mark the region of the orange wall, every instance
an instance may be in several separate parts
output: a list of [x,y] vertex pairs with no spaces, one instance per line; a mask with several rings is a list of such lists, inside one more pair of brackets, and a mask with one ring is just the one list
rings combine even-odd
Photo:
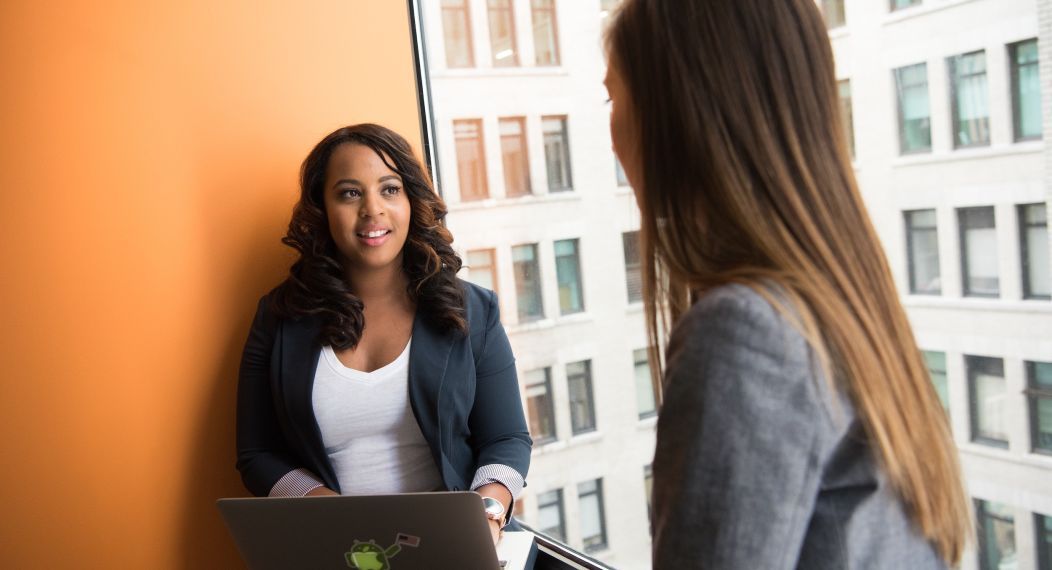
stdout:
[[406,5],[394,0],[237,1],[191,0],[164,3],[135,0],[82,0],[55,3],[9,0],[0,3],[0,303],[0,568],[225,568],[241,564],[213,502],[217,497],[246,494],[234,469],[234,398],[240,350],[258,297],[279,281],[292,257],[280,242],[295,196],[298,164],[317,140],[340,125],[366,121],[381,122],[403,133],[418,148],[419,134]]

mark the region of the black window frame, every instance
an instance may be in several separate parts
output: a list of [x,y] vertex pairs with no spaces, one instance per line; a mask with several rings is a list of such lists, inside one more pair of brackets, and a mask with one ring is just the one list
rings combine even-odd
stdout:
[[[540,247],[538,242],[513,245],[511,249],[512,253],[513,274],[516,291],[516,313],[518,322],[523,323],[544,320],[546,313],[544,302],[543,281],[541,272]],[[532,263],[535,276],[531,281],[536,285],[536,297],[539,313],[535,314],[524,312],[524,306],[521,300],[526,296],[521,293],[527,290],[526,283],[520,284],[519,275],[517,269],[518,265],[525,262],[515,260],[516,248],[531,247],[533,251]]]
[[[1010,89],[1010,101],[1012,109],[1013,137],[1014,142],[1036,141],[1043,139],[1043,129],[1039,129],[1037,136],[1024,136],[1020,134],[1022,129],[1019,100],[1020,93],[1019,84],[1019,72],[1020,66],[1017,60],[1017,51],[1020,46],[1033,42],[1039,46],[1037,37],[1015,42],[1007,46],[1009,61]],[[1039,68],[1040,62],[1040,52],[1037,61],[1025,63]]]
[[1004,358],[975,355],[965,355],[965,368],[968,386],[969,404],[969,435],[970,441],[998,448],[1006,449],[1010,446],[1008,439],[1000,439],[979,433],[979,413],[976,386],[977,374],[982,368],[983,364],[996,362],[1000,369],[1000,376],[1005,383],[1005,391],[1007,395],[1007,379],[1004,372]]
[[[1044,365],[1052,367],[1052,362],[1044,362],[1024,360],[1027,383],[1024,392],[1027,398],[1028,418],[1030,437],[1030,452],[1045,455],[1052,455],[1052,443],[1047,447],[1038,446],[1041,431],[1038,419],[1038,402],[1045,399],[1052,400],[1052,387],[1043,387],[1037,384],[1037,365]],[[1051,431],[1052,426],[1048,426]]]
[[[587,537],[582,533],[582,547],[586,553],[591,553],[607,549],[609,548],[608,534],[605,515],[605,505],[603,489],[603,477],[591,480],[582,482],[578,484],[578,505],[580,506],[582,498],[588,496],[595,495],[597,499],[598,513],[600,528],[599,541],[588,545],[587,540],[593,537]],[[588,483],[594,483],[595,486],[594,490],[583,493],[581,491],[581,486]],[[583,515],[581,519],[583,522]]]
[[552,380],[551,367],[545,367],[528,371],[533,373],[537,370],[544,370],[544,381],[526,383],[524,386],[524,394],[526,394],[527,418],[527,424],[529,424],[529,409],[532,397],[527,394],[530,387],[540,384],[544,385],[547,397],[546,414],[550,421],[551,429],[551,434],[546,434],[530,433],[535,445],[542,445],[553,442],[558,440],[558,428],[555,415],[554,396],[552,388]]
[[[968,243],[966,236],[966,229],[989,229],[985,226],[966,227],[964,222],[969,213],[981,210],[989,210],[993,221],[991,228],[997,231],[996,210],[994,206],[976,206],[972,207],[963,207],[956,210],[957,216],[958,238],[960,257],[962,294],[964,297],[985,298],[995,299],[1001,297],[1001,287],[1000,270],[998,270],[997,283],[997,293],[973,292],[969,286]],[[995,255],[998,254],[995,240]]]
[[[954,150],[963,149],[990,147],[992,138],[991,123],[992,103],[990,99],[989,70],[985,48],[954,55],[947,58],[948,76],[950,84],[950,108],[951,138]],[[987,115],[985,119],[985,139],[978,142],[961,143],[958,136],[960,132],[960,121],[957,95],[959,85],[962,79],[979,75],[979,73],[971,73],[963,76],[958,73],[958,65],[960,60],[973,55],[981,54],[983,58],[983,70],[981,74],[986,76]]]
[[923,0],[910,0],[910,3],[905,6],[896,6],[896,0],[889,0],[889,12],[894,13],[900,11],[905,10],[916,7],[922,5]]
[[[568,315],[581,313],[586,311],[585,293],[583,279],[584,281],[583,273],[581,267],[581,242],[580,238],[559,239],[553,242],[553,257],[555,262],[557,289],[559,293],[558,298],[560,315]],[[573,246],[573,270],[579,295],[579,307],[575,310],[572,308],[568,309],[563,306],[562,290],[563,280],[564,276],[560,270],[560,258],[569,257],[558,253],[558,244],[570,242]]]
[[[1030,286],[1030,276],[1029,253],[1030,242],[1027,230],[1033,227],[1044,227],[1047,235],[1048,229],[1047,215],[1048,211],[1047,203],[1040,203],[1020,204],[1016,206],[1016,210],[1019,232],[1020,258],[1020,266],[1022,281],[1023,298],[1030,300],[1052,300],[1052,293],[1047,295],[1033,293]],[[1027,209],[1039,206],[1046,207],[1046,221],[1042,224],[1032,224],[1027,221]]]
[[1042,514],[1038,513],[1034,513],[1035,539],[1035,547],[1037,551],[1037,565],[1038,570],[1052,570],[1052,516]]
[[1015,524],[1014,515],[1012,519],[1006,519],[991,512],[985,507],[990,501],[978,499],[973,499],[976,516],[977,544],[978,548],[977,556],[980,570],[999,570],[996,568],[991,568],[987,563],[987,558],[986,554],[989,547],[986,540],[986,529],[984,525],[986,518],[998,520],[1002,522],[1006,522],[1012,525],[1014,543],[1016,543],[1015,552],[1018,556],[1018,543],[1015,539]]
[[[931,99],[929,76],[927,72],[927,61],[901,66],[892,70],[895,89],[899,151],[900,156],[931,153],[932,149]],[[920,83],[905,85],[902,81],[902,71],[922,66],[924,70],[924,90],[928,101],[927,132],[927,146],[907,149],[905,143],[905,118],[903,106],[902,93],[904,87],[920,87]]]
[[[585,360],[568,363],[566,367],[568,403],[571,416],[571,432],[574,436],[597,431],[597,421],[596,406],[592,376],[592,362],[590,358]],[[587,411],[586,417],[581,419],[577,411],[579,400],[575,399],[575,391],[571,385],[575,380],[582,381],[584,385],[584,392],[587,403],[583,406]],[[570,373],[570,366],[583,365],[583,373]]]
[[[553,532],[547,528],[538,528],[537,530],[546,535],[556,539],[561,542],[566,543],[566,527],[565,504],[563,489],[560,488],[556,489],[552,489],[537,495],[538,507],[538,513],[543,509],[554,505],[558,508],[559,520],[559,525],[557,531]],[[542,499],[549,494],[556,496],[555,501],[543,502]],[[538,514],[538,523],[540,517]]]
[[[909,210],[903,212],[906,231],[908,283],[910,294],[919,295],[940,296],[942,292],[942,274],[941,257],[939,253],[938,224],[937,211],[933,208]],[[914,251],[915,232],[930,232],[935,234],[935,257],[936,273],[939,277],[939,286],[932,290],[921,290],[917,287]],[[921,226],[913,222],[917,214],[930,212],[937,217],[933,226]]]

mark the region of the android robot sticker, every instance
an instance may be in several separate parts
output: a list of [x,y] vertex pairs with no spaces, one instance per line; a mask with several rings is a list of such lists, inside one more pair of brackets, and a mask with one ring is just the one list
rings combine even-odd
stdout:
[[417,547],[421,541],[418,537],[401,533],[396,536],[396,543],[385,549],[381,548],[373,539],[366,542],[355,540],[350,550],[344,556],[348,567],[360,570],[391,570],[392,566],[390,562],[401,550],[401,546]]

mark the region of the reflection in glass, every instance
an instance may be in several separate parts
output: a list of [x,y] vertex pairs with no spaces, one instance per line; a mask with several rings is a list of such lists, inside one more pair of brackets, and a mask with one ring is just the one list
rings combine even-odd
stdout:
[[979,51],[949,58],[948,62],[951,81],[951,98],[954,144],[955,148],[989,144],[989,110],[985,52]]
[[572,431],[574,435],[596,430],[596,425],[591,370],[591,361],[587,360],[568,364],[566,368]]
[[565,116],[547,116],[542,118],[542,126],[544,142],[549,192],[572,191],[572,184],[567,127],[567,120]]
[[556,439],[553,404],[551,388],[550,367],[526,372],[524,380],[524,394],[526,399],[529,430],[535,444],[541,444]]
[[1016,140],[1033,140],[1042,138],[1042,116],[1037,39],[1033,39],[1009,46],[1011,69],[1012,95],[1014,132]]
[[895,69],[899,122],[900,153],[905,154],[931,150],[930,110],[926,63]]
[[574,239],[554,241],[557,280],[559,293],[560,311],[563,315],[580,312],[584,310],[579,252],[579,240]]
[[537,244],[526,244],[513,247],[512,252],[513,264],[516,287],[516,295],[519,321],[523,322],[543,318],[544,314],[539,266],[537,255]]

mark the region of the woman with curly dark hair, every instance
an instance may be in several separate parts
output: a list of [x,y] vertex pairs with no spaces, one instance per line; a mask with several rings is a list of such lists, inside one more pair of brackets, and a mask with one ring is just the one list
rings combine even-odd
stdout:
[[447,210],[406,140],[378,124],[362,124],[338,129],[319,142],[302,164],[300,201],[295,206],[284,243],[300,252],[285,281],[261,300],[241,360],[237,413],[237,467],[247,488],[255,495],[283,496],[381,494],[446,490],[475,490],[484,497],[494,534],[509,521],[513,501],[523,488],[532,446],[521,407],[513,355],[500,321],[495,293],[457,279],[461,261],[451,247],[452,235],[440,224]]

